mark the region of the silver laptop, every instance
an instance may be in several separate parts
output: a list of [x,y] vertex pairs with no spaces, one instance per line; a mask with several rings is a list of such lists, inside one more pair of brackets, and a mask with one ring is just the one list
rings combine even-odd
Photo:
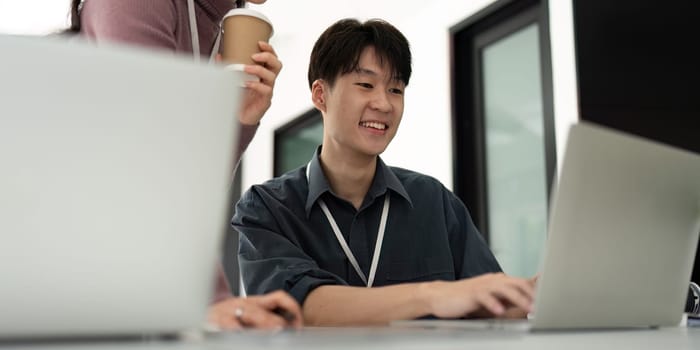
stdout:
[[689,152],[591,124],[579,123],[570,129],[559,185],[553,195],[548,239],[536,293],[534,312],[526,322],[507,320],[436,320],[394,322],[399,326],[453,327],[539,330],[623,328],[676,326],[681,322],[700,229],[700,156]]
[[238,126],[236,119],[241,80],[237,73],[193,63],[185,58],[113,46],[96,48],[80,42],[55,39],[0,36],[0,208],[0,339],[9,338],[159,334],[175,333],[203,325],[213,289],[217,256],[228,218],[228,192],[233,165],[232,154],[237,144]]

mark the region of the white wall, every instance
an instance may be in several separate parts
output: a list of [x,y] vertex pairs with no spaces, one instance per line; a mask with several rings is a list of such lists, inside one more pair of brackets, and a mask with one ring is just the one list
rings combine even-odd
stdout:
[[[259,8],[275,23],[276,31],[284,34],[274,36],[271,41],[284,65],[283,70],[278,79],[272,106],[263,120],[256,137],[246,153],[243,180],[244,188],[271,178],[273,170],[273,130],[312,107],[306,76],[309,55],[314,42],[326,27],[341,18],[354,17],[363,20],[376,17],[387,20],[403,32],[411,44],[413,56],[413,74],[405,95],[406,104],[403,120],[396,137],[382,157],[388,164],[408,168],[434,176],[450,188],[452,184],[452,165],[450,127],[450,96],[448,32],[449,28],[490,2],[489,0],[471,1],[460,0],[438,1],[392,0],[308,0],[295,2],[279,0],[270,0]],[[300,3],[313,14],[290,16],[291,13],[301,14]]]
[[549,6],[553,85],[553,95],[555,122],[555,132],[558,162],[557,178],[561,168],[561,159],[564,153],[569,127],[579,119],[578,96],[576,74],[573,16],[573,9],[571,0],[549,0]]
[[[489,5],[493,0],[454,0],[432,1],[402,0],[309,0],[299,1],[269,0],[266,4],[254,7],[266,14],[275,24],[276,33],[271,41],[284,65],[277,82],[273,104],[263,120],[257,135],[246,153],[242,188],[268,180],[273,174],[273,144],[274,130],[312,107],[306,76],[309,55],[313,44],[323,30],[338,19],[352,16],[359,19],[380,18],[387,20],[403,32],[411,44],[413,56],[413,74],[405,95],[405,112],[398,134],[382,157],[388,164],[407,168],[433,176],[452,189],[452,170],[451,128],[449,28]],[[555,114],[576,119],[575,70],[573,66],[573,39],[571,27],[570,2],[565,0],[553,0],[551,5],[553,38],[552,49],[557,52],[554,65]],[[557,142],[562,142],[565,136],[557,129]],[[565,121],[556,125],[567,125]]]
[[69,25],[68,17],[70,6],[70,0],[0,0],[0,33],[9,34],[41,35],[63,29]]
[[[312,107],[307,86],[306,75],[308,59],[313,43],[323,30],[339,18],[354,17],[362,20],[376,17],[389,21],[400,29],[410,41],[414,58],[413,75],[406,91],[406,105],[403,121],[398,134],[383,156],[388,164],[405,167],[434,176],[444,183],[448,188],[452,188],[452,162],[450,113],[449,40],[449,28],[495,1],[493,0],[317,0],[269,0],[262,6],[250,5],[267,14],[275,25],[276,34],[271,41],[285,66],[278,79],[272,106],[263,121],[257,135],[245,156],[246,163],[242,180],[244,188],[264,181],[272,176],[273,160],[273,134],[275,129]],[[549,0],[556,131],[557,147],[561,155],[569,124],[578,119],[571,0]],[[66,26],[69,0],[0,0],[0,33],[27,34],[43,34]]]

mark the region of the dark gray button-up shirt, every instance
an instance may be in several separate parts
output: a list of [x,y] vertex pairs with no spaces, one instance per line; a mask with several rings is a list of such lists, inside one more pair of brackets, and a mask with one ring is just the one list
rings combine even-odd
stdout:
[[462,279],[490,272],[500,272],[501,268],[473,223],[465,206],[457,197],[434,178],[404,169],[386,166],[380,158],[377,162],[375,177],[359,210],[355,209],[352,204],[336,196],[329,185],[318,160],[319,149],[309,164],[310,182],[306,176],[306,165],[248,190],[237,204],[233,225],[240,233],[239,259],[245,288],[248,294],[261,294],[280,289],[287,291],[301,303],[314,288],[325,284],[360,286],[365,285],[346,257],[318,203],[320,197],[326,203],[363,272],[368,276],[385,196],[391,196],[386,229],[373,287],[409,282]]

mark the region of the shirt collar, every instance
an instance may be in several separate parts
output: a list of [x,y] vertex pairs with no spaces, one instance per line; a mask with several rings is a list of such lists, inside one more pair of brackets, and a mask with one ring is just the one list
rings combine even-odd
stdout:
[[312,206],[323,193],[330,192],[330,187],[323,171],[318,157],[321,150],[321,146],[319,146],[307,166],[305,173],[308,184],[308,193],[305,208],[307,217],[309,216]]
[[[312,208],[320,196],[326,192],[331,192],[331,188],[320,164],[319,157],[322,146],[319,146],[311,160],[307,165],[306,173],[308,181],[308,192],[305,209],[308,218]],[[411,199],[401,182],[390,168],[378,157],[376,170],[374,178],[367,195],[372,197],[372,199],[384,194],[388,188],[405,198],[411,207],[413,207]]]

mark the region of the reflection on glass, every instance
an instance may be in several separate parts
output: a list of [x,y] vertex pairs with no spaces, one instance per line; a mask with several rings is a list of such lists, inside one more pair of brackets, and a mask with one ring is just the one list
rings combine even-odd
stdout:
[[543,124],[543,114],[538,32],[538,24],[531,24],[487,46],[482,53],[483,71],[486,166],[489,234],[491,247],[504,270],[508,274],[525,277],[533,276],[537,271],[546,235],[547,200]]

